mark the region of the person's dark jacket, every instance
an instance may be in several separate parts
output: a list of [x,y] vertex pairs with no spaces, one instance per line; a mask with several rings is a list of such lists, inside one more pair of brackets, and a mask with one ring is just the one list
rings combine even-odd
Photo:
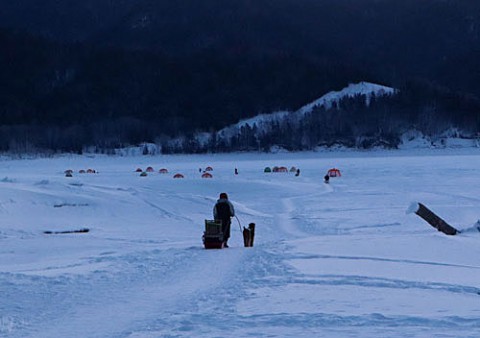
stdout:
[[230,218],[235,216],[235,212],[234,208],[232,204],[228,199],[223,198],[219,199],[218,199],[213,209],[213,213],[214,219],[219,220],[223,220],[221,221],[225,224],[230,224]]
[[228,247],[227,243],[230,237],[231,221],[231,217],[235,216],[234,206],[229,202],[227,198],[220,198],[215,205],[213,210],[214,220],[222,220],[222,230],[224,238],[225,244]]

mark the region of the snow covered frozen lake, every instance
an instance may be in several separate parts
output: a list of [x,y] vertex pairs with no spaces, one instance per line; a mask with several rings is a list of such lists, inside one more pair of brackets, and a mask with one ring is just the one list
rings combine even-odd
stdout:
[[[1,160],[0,167],[0,336],[9,337],[444,337],[480,337],[480,232],[468,231],[480,217],[480,150],[472,149],[467,151],[443,150],[422,151],[330,152],[288,154],[251,154],[129,157],[79,156],[26,160]],[[220,192],[227,192],[235,207],[240,224],[233,219],[230,249],[204,250],[201,240],[205,219],[211,219],[213,206]],[[421,202],[458,229],[467,230],[456,236],[447,236],[437,231],[416,215],[405,213],[411,202]],[[240,227],[250,222],[257,223],[254,248],[244,248]],[[263,173],[266,166],[298,167],[302,173]],[[324,184],[323,176],[332,167],[340,169],[342,176]],[[78,234],[46,234],[42,232],[76,230],[89,227],[90,232]],[[213,178],[202,180],[199,168],[213,167]],[[142,178],[134,169],[152,166],[155,171]],[[96,174],[78,173],[89,168],[96,170]],[[183,173],[184,179],[172,179],[174,173]],[[160,168],[168,168],[169,174],[157,173]],[[73,177],[64,176],[67,169],[73,170]]]

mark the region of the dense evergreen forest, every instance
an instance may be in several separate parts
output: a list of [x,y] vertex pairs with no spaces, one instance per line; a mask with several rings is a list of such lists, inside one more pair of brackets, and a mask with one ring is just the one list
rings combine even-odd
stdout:
[[[412,127],[431,136],[453,127],[475,136],[480,130],[480,2],[461,0],[202,0],[83,0],[17,0],[4,3],[0,12],[0,150],[20,152],[43,151],[81,151],[90,145],[101,151],[144,142],[154,142],[166,145],[168,138],[182,136],[188,140],[182,151],[266,150],[270,145],[280,144],[291,150],[309,149],[319,145],[341,143],[349,146],[364,147],[381,144],[395,148],[401,134]],[[198,131],[214,132],[241,119],[278,110],[294,110],[328,92],[358,81],[370,81],[399,89],[398,95],[378,99],[366,107],[360,98],[343,102],[332,111],[319,107],[301,126],[277,125],[271,134],[253,139],[245,129],[235,140],[216,140],[209,147],[197,147],[191,137]]]

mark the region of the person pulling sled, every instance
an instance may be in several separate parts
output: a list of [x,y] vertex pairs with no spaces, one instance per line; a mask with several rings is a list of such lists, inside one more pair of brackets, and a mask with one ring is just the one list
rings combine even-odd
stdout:
[[222,229],[224,241],[224,247],[228,247],[228,241],[230,237],[231,221],[231,217],[235,217],[235,212],[233,204],[228,200],[228,195],[225,193],[221,193],[213,209],[213,215],[215,221],[221,221],[222,225]]

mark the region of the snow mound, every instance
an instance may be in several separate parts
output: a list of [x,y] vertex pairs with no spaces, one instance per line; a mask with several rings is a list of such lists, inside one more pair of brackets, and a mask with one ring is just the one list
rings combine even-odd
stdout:
[[415,213],[418,211],[420,206],[419,206],[418,202],[412,202],[409,206],[406,211],[406,214],[410,214]]

